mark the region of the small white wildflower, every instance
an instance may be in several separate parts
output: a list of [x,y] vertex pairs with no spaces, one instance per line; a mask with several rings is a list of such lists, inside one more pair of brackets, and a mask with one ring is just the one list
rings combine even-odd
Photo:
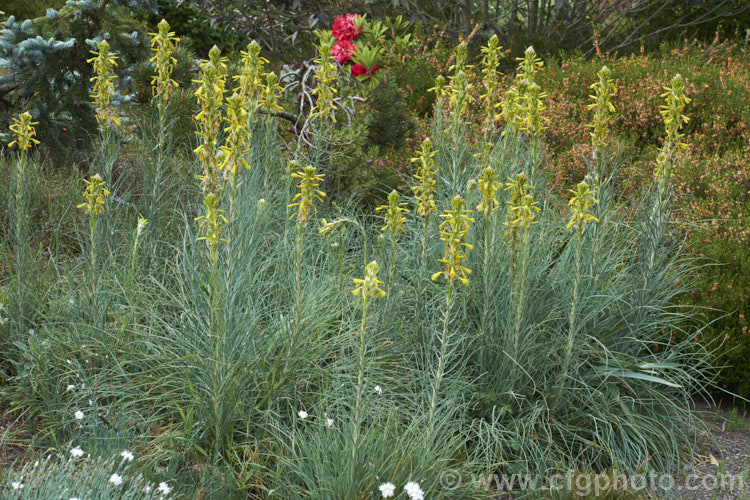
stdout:
[[374,389],[374,391],[378,394],[382,394],[383,390],[379,385],[376,385]]
[[76,411],[74,415],[77,420],[83,420],[85,416],[83,412],[79,410],[77,411]]
[[326,423],[328,427],[332,427],[334,423],[334,420],[331,418],[326,418]]
[[84,451],[79,447],[76,447],[72,449],[71,448],[70,453],[71,455],[76,458],[80,457],[84,455]]
[[395,492],[395,485],[389,482],[388,483],[384,483],[379,486],[379,489],[381,493],[383,498],[389,498],[394,496]]
[[88,400],[89,407],[90,406],[92,406],[93,405],[93,401],[92,400]]
[[166,482],[161,482],[158,487],[158,491],[164,495],[168,495],[171,491],[171,489]]
[[18,490],[23,489],[24,486],[25,485],[19,482],[12,482],[11,485],[14,490]]
[[143,491],[146,493],[150,493],[151,491],[151,486],[147,484],[143,487]]
[[308,413],[306,411],[302,410],[301,409],[298,413],[298,415],[301,419],[305,419],[308,417]]
[[86,385],[84,382],[81,386],[81,388],[85,388],[86,386]]
[[75,300],[72,298],[69,299],[69,304],[70,306],[74,306],[75,304]]
[[79,500],[79,498],[75,497],[71,497],[70,500]]
[[123,480],[122,476],[119,475],[115,473],[110,476],[109,481],[111,483],[115,485],[116,486],[118,486],[122,484]]
[[419,484],[415,482],[408,482],[404,487],[404,489],[411,500],[424,500],[424,494]]
[[66,391],[70,391],[74,389],[75,389],[75,385],[69,384],[71,385],[67,385],[66,390]]
[[128,450],[125,450],[121,452],[120,455],[123,459],[129,462],[130,462],[134,459],[134,455]]

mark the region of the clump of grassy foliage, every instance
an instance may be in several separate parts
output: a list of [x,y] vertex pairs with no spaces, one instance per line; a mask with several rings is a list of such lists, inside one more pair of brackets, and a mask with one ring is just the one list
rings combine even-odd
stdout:
[[[197,148],[186,173],[160,151],[169,135],[170,54],[174,49],[166,22],[154,47],[166,70],[157,73],[156,133],[147,137],[139,162],[148,163],[148,183],[135,195],[111,168],[118,153],[116,114],[104,92],[97,102],[101,145],[80,206],[90,220],[79,236],[82,260],[63,267],[27,315],[25,293],[10,294],[3,338],[13,346],[8,395],[35,423],[38,443],[59,450],[70,441],[92,448],[122,435],[138,451],[143,470],[179,472],[168,483],[186,495],[254,495],[271,498],[373,498],[388,483],[403,497],[483,498],[498,492],[478,490],[469,478],[479,473],[552,473],[581,465],[596,470],[671,471],[690,448],[690,433],[701,425],[684,404],[711,379],[710,352],[695,352],[701,324],[674,299],[689,290],[695,263],[669,224],[672,194],[671,172],[683,159],[684,81],[677,75],[670,81],[662,111],[668,132],[650,184],[629,198],[618,193],[618,165],[604,134],[610,115],[611,80],[602,70],[595,107],[596,156],[581,159],[588,171],[571,195],[557,196],[544,157],[547,98],[537,79],[543,61],[527,49],[512,89],[501,99],[496,71],[501,55],[497,42],[487,46],[481,102],[488,115],[480,136],[475,136],[467,118],[474,95],[465,45],[457,47],[450,73],[437,81],[432,133],[415,155],[418,175],[375,214],[329,203],[327,139],[335,133],[337,77],[324,36],[318,59],[316,101],[309,123],[318,132],[314,142],[288,159],[278,145],[278,76],[265,72],[257,45],[248,47],[238,79],[230,79],[225,59],[215,47],[201,64],[198,80]],[[110,83],[112,55],[101,45],[95,56],[99,85]],[[494,125],[498,102],[509,122],[501,132]],[[32,269],[16,269],[13,286],[23,291],[22,277]],[[466,479],[446,485],[446,472]],[[12,248],[26,244],[21,230]]]

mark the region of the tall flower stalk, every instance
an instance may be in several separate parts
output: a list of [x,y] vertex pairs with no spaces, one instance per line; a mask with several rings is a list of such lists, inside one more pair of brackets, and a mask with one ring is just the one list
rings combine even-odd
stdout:
[[482,101],[482,106],[484,110],[484,116],[483,133],[485,140],[488,140],[495,128],[496,112],[498,105],[498,96],[500,88],[500,75],[497,69],[499,62],[502,57],[502,46],[499,45],[499,40],[496,34],[489,39],[486,47],[482,47],[481,51],[483,55],[482,62],[482,66],[483,84],[485,92],[480,96]]
[[90,180],[83,180],[86,184],[85,190],[83,194],[85,201],[76,207],[82,209],[89,215],[90,242],[89,245],[89,260],[91,277],[92,293],[92,301],[95,301],[98,293],[99,271],[98,263],[99,259],[99,236],[100,232],[97,228],[97,223],[99,218],[99,214],[107,210],[107,204],[105,200],[109,197],[110,192],[106,187],[106,183],[99,174],[95,174]]
[[36,132],[34,126],[38,123],[32,121],[32,115],[27,111],[14,118],[10,129],[13,134],[14,138],[9,147],[17,146],[19,151],[14,178],[14,189],[12,189],[11,204],[14,223],[13,238],[13,247],[15,262],[15,322],[17,335],[21,334],[26,330],[27,308],[27,296],[26,289],[28,277],[30,251],[29,220],[28,208],[29,204],[29,197],[27,187],[27,153],[32,146],[40,143],[35,138]]
[[421,255],[416,298],[416,323],[420,334],[422,326],[421,316],[422,312],[422,300],[427,262],[427,246],[430,222],[431,216],[438,212],[434,201],[437,169],[434,159],[437,152],[432,149],[432,141],[427,137],[422,143],[417,157],[411,159],[412,163],[417,163],[417,171],[414,177],[418,182],[412,187],[417,203],[417,208],[416,212],[422,219]]
[[455,280],[465,285],[469,284],[468,276],[472,271],[463,265],[467,258],[466,251],[474,248],[465,239],[470,226],[475,220],[470,217],[471,211],[464,209],[464,199],[457,195],[451,201],[451,208],[439,215],[443,220],[440,225],[441,233],[440,238],[445,244],[444,258],[438,260],[443,266],[443,270],[432,274],[432,280],[436,280],[442,276],[447,279],[447,290],[442,334],[440,338],[440,348],[430,404],[428,439],[432,437],[440,386],[444,375],[449,343],[449,327],[454,299]]
[[226,83],[226,58],[221,57],[219,47],[213,46],[209,53],[209,59],[201,61],[201,70],[200,79],[196,81],[200,86],[195,93],[200,105],[201,110],[195,118],[198,129],[196,133],[201,143],[194,151],[199,157],[203,171],[200,177],[203,193],[219,193],[218,177],[219,165],[218,154],[219,150],[218,143],[222,124],[221,107],[223,103]]
[[178,39],[173,32],[169,31],[170,27],[168,22],[163,19],[158,23],[158,33],[150,33],[151,38],[151,50],[154,54],[149,61],[154,64],[154,74],[151,81],[153,95],[156,102],[158,118],[157,143],[155,149],[154,163],[149,170],[149,175],[144,177],[146,190],[150,193],[147,214],[153,225],[159,228],[159,202],[162,191],[162,180],[166,170],[168,145],[167,135],[168,131],[168,105],[171,94],[179,86],[171,77],[177,61],[174,56]]
[[598,220],[592,213],[593,206],[598,203],[590,186],[584,181],[578,184],[575,190],[569,190],[574,195],[568,203],[572,211],[572,216],[566,228],[574,228],[576,233],[576,241],[575,272],[569,317],[568,331],[565,351],[563,359],[563,364],[558,385],[558,393],[562,391],[564,380],[568,373],[570,365],[577,329],[576,321],[577,317],[577,308],[579,297],[579,289],[581,277],[581,257],[584,231],[589,222],[598,222]]
[[377,207],[375,211],[384,211],[385,224],[380,230],[387,233],[391,244],[391,252],[389,266],[388,289],[390,294],[392,295],[393,280],[395,271],[396,251],[396,243],[400,233],[407,234],[403,226],[405,221],[404,214],[410,212],[405,207],[406,203],[400,201],[401,197],[395,189],[388,196],[388,204]]
[[382,297],[386,297],[386,292],[381,289],[380,285],[384,283],[378,279],[379,267],[375,260],[365,266],[365,275],[363,279],[353,279],[356,286],[352,293],[356,296],[360,296],[362,300],[362,312],[359,344],[359,363],[354,427],[351,456],[352,460],[351,466],[352,476],[355,475],[358,446],[361,431],[365,370],[366,344],[366,333],[368,313],[368,305],[370,298],[374,301]]
[[488,328],[491,294],[489,281],[490,277],[490,269],[491,251],[494,240],[494,230],[495,226],[492,222],[493,214],[499,209],[499,203],[497,199],[497,192],[503,186],[498,180],[498,175],[491,166],[486,166],[481,173],[478,182],[479,190],[481,194],[482,200],[476,209],[482,216],[483,228],[483,251],[484,249],[482,274],[483,280],[483,299],[484,303],[482,308],[481,329],[482,334],[486,336]]
[[586,106],[589,110],[594,109],[594,114],[593,123],[585,126],[594,130],[590,134],[592,141],[592,159],[599,164],[610,142],[610,123],[615,110],[614,106],[611,102],[612,97],[616,95],[617,90],[611,77],[611,71],[607,66],[603,66],[601,70],[597,73],[599,80],[590,86],[594,93],[589,96],[594,101]]
[[[539,222],[535,220],[536,213],[540,211],[531,192],[533,188],[528,182],[528,177],[523,173],[518,173],[515,178],[510,178],[506,185],[505,190],[510,192],[510,196],[505,224],[507,228],[504,237],[509,246],[513,255],[513,264],[510,269],[513,276],[513,286],[512,295],[516,306],[513,324],[512,343],[513,362],[512,377],[514,382],[520,359],[520,340],[526,289],[527,268],[530,245],[529,235],[531,226]],[[518,248],[521,245],[520,268],[519,263]]]
[[289,208],[297,208],[296,213],[292,214],[291,218],[296,217],[296,248],[295,271],[296,308],[295,323],[295,341],[299,336],[301,328],[302,296],[302,283],[301,278],[302,253],[304,238],[303,231],[312,214],[318,210],[315,206],[315,201],[322,202],[326,194],[318,188],[324,178],[324,174],[318,174],[314,166],[308,165],[303,168],[295,161],[290,161],[289,169],[297,168],[297,171],[292,172],[291,177],[299,180],[298,188],[299,192],[295,195]]

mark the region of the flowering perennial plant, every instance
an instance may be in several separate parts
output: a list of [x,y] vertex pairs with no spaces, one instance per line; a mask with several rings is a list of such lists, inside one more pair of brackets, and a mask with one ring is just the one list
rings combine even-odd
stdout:
[[365,275],[363,279],[354,278],[353,280],[356,286],[351,292],[356,296],[361,296],[365,303],[369,297],[375,300],[386,296],[386,292],[380,288],[380,285],[385,283],[377,278],[380,268],[376,261],[373,261],[365,266]]
[[104,198],[111,193],[105,188],[106,184],[99,174],[96,174],[89,180],[84,179],[86,186],[84,193],[85,202],[77,205],[77,208],[84,209],[87,214],[95,215],[104,210]]
[[504,225],[508,228],[504,234],[505,241],[510,244],[511,248],[515,248],[519,240],[519,230],[522,228],[528,229],[531,225],[538,223],[535,219],[535,214],[540,211],[535,201],[531,192],[533,186],[528,183],[528,177],[523,173],[518,173],[515,178],[509,178],[510,182],[506,183],[505,191],[510,191],[510,198],[508,202],[508,211]]
[[377,207],[375,211],[385,211],[385,215],[384,215],[386,223],[381,229],[382,232],[388,231],[393,239],[394,241],[398,236],[399,232],[406,234],[406,232],[403,226],[405,221],[404,217],[404,213],[409,213],[409,210],[405,208],[406,203],[400,202],[401,197],[395,189],[388,196],[388,204]]
[[209,60],[201,60],[201,75],[198,81],[199,87],[195,94],[202,110],[195,117],[197,128],[196,134],[202,143],[193,151],[199,156],[203,170],[201,181],[201,186],[204,192],[218,192],[218,175],[219,165],[217,156],[218,150],[218,139],[220,135],[222,122],[221,107],[223,103],[226,80],[226,58],[221,57],[219,47],[213,46],[209,53]]
[[576,190],[568,190],[574,195],[568,203],[573,213],[571,219],[566,227],[568,228],[575,227],[581,232],[589,222],[598,222],[598,219],[592,215],[592,209],[593,205],[598,203],[598,200],[594,197],[595,193],[590,187],[587,182],[583,181],[577,184]]
[[227,99],[226,115],[224,119],[227,125],[224,129],[226,136],[226,140],[224,145],[220,147],[223,154],[219,168],[223,172],[225,180],[236,177],[238,173],[238,167],[243,167],[249,170],[250,166],[246,161],[245,156],[250,150],[249,145],[250,133],[246,125],[247,119],[247,109],[245,106],[245,101],[242,96],[235,92],[234,94]]
[[[296,217],[303,224],[307,223],[311,211],[317,211],[314,204],[315,200],[322,202],[326,194],[318,188],[324,178],[324,174],[317,174],[315,166],[309,165],[297,171],[292,173],[291,176],[301,180],[298,186],[299,192],[294,197],[291,204],[288,205],[289,208],[297,207]],[[290,167],[295,166],[295,162],[290,162]],[[296,215],[293,213],[290,219]]]
[[438,151],[432,151],[432,141],[428,138],[422,141],[418,157],[410,159],[411,161],[418,164],[417,172],[414,177],[420,182],[411,188],[415,194],[418,206],[417,213],[421,216],[426,218],[430,215],[437,212],[437,210],[434,200],[437,169],[434,158]]
[[499,203],[496,196],[497,191],[501,188],[502,184],[497,180],[498,176],[493,167],[489,166],[481,171],[478,183],[480,192],[482,196],[482,201],[477,205],[476,210],[481,213],[486,217],[492,215],[499,207]]
[[336,78],[336,67],[331,58],[330,52],[331,48],[330,41],[320,39],[319,52],[318,58],[315,61],[318,67],[315,76],[317,84],[313,92],[316,97],[316,102],[310,115],[311,117],[318,116],[335,122],[335,112],[337,108],[334,103],[334,95],[336,92],[334,85]]
[[175,35],[175,33],[169,31],[170,26],[166,20],[162,19],[158,24],[158,33],[148,33],[152,36],[151,45],[151,49],[155,54],[150,60],[155,66],[155,74],[152,79],[152,91],[154,96],[158,96],[166,102],[169,98],[172,91],[178,87],[177,82],[172,79],[171,76],[177,61],[174,55],[176,48],[176,43],[179,39]]
[[263,80],[264,66],[270,61],[260,56],[261,46],[254,40],[248,44],[246,51],[241,51],[241,65],[240,74],[233,77],[237,84],[236,92],[240,94],[248,105],[251,113],[255,110],[258,101],[264,90]]
[[452,283],[456,278],[465,285],[469,284],[468,276],[472,271],[462,265],[467,256],[464,250],[471,250],[474,246],[464,241],[470,225],[475,220],[470,217],[471,211],[463,209],[464,201],[459,195],[451,199],[451,208],[439,216],[444,219],[440,226],[441,232],[440,238],[445,244],[445,253],[443,258],[438,261],[444,265],[444,270],[433,274],[431,279],[436,280],[442,273]]
[[482,68],[483,82],[485,93],[480,96],[482,100],[482,106],[484,110],[486,123],[485,126],[489,129],[494,128],[495,117],[498,104],[497,99],[500,86],[500,76],[497,70],[497,67],[502,56],[502,46],[499,45],[499,41],[497,35],[493,35],[489,40],[486,47],[482,47]]
[[20,114],[18,118],[13,118],[13,123],[9,128],[14,133],[15,139],[9,144],[9,148],[16,144],[21,151],[25,151],[35,144],[39,144],[39,141],[34,138],[36,134],[34,126],[38,124],[38,122],[33,122],[31,113],[27,111]]
[[205,241],[209,249],[214,253],[220,241],[225,242],[228,240],[220,238],[225,225],[228,221],[224,216],[225,211],[218,208],[219,200],[215,193],[208,193],[204,198],[204,205],[205,211],[204,215],[195,218],[195,220],[200,222],[201,235],[197,241]]
[[612,97],[618,92],[611,77],[611,70],[605,65],[598,73],[599,81],[594,83],[589,87],[595,92],[589,97],[595,102],[587,105],[588,110],[594,109],[594,115],[593,124],[587,124],[586,126],[594,129],[590,134],[592,142],[595,158],[598,157],[600,152],[606,148],[609,143],[610,130],[609,125],[615,109],[611,101]]
[[116,93],[114,83],[116,78],[113,72],[117,64],[117,57],[114,53],[110,51],[110,44],[105,40],[103,40],[97,45],[98,51],[90,51],[96,56],[87,60],[88,63],[93,63],[95,74],[91,79],[94,84],[93,94],[90,94],[96,105],[96,118],[100,126],[107,128],[113,123],[119,125],[120,121],[112,104],[113,99]]
[[665,92],[660,95],[667,101],[660,108],[660,114],[664,117],[666,132],[666,137],[663,145],[660,149],[657,158],[655,173],[655,179],[659,186],[661,192],[665,191],[672,174],[672,168],[674,160],[687,149],[687,144],[683,141],[684,135],[679,133],[682,125],[688,122],[689,118],[683,114],[685,106],[691,101],[685,94],[685,82],[681,75],[677,74],[670,80],[670,85],[664,88]]

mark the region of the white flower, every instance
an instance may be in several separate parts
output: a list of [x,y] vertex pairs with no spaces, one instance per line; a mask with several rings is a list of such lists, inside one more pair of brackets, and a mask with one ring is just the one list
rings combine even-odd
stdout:
[[418,483],[414,482],[408,482],[404,487],[404,489],[411,500],[424,500],[424,494],[421,488]]
[[383,391],[383,389],[378,385],[376,385],[374,389],[374,390],[377,394],[381,394]]
[[79,447],[76,447],[72,449],[71,448],[70,453],[71,455],[76,458],[80,457],[84,455],[84,451]]
[[160,482],[159,486],[158,487],[158,491],[164,495],[168,495],[171,491],[171,489],[166,482]]
[[143,491],[146,493],[150,493],[151,491],[151,486],[147,484],[143,487]]
[[389,498],[394,496],[395,492],[395,485],[389,482],[388,483],[384,483],[379,486],[379,489],[381,493],[383,498]]
[[80,500],[76,497],[71,497],[70,500]]
[[92,406],[93,405],[93,401],[92,400],[88,400],[89,407],[90,406]]
[[304,419],[308,417],[308,413],[306,411],[302,410],[301,409],[298,413],[298,416],[302,419]]
[[110,476],[109,481],[111,483],[115,485],[116,486],[118,486],[122,484],[123,480],[122,476],[119,475],[115,473]]
[[75,385],[70,384],[70,385],[67,386],[66,391],[70,391],[74,389],[75,389]]
[[25,485],[19,482],[12,482],[11,485],[14,490],[18,490],[23,489],[24,486]]
[[77,411],[76,411],[74,415],[77,420],[83,420],[85,416],[83,412],[79,410]]
[[129,451],[127,450],[125,450],[121,452],[120,455],[123,459],[129,462],[130,462],[134,459],[134,455]]
[[331,418],[326,418],[326,423],[328,427],[332,427],[334,423],[334,420]]

